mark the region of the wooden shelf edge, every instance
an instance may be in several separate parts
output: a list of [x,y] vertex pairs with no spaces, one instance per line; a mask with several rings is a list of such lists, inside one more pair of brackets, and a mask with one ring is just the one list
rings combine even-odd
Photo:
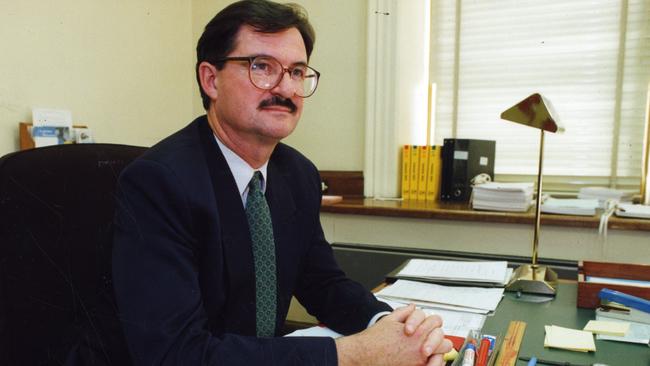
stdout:
[[[534,221],[534,212],[520,213],[481,211],[473,210],[466,204],[418,202],[382,201],[370,199],[344,199],[341,203],[321,207],[321,212],[330,213],[392,217],[428,219],[456,220],[465,221],[524,224],[532,225]],[[583,216],[542,214],[541,224],[567,227],[598,228],[600,221],[599,216]],[[625,230],[650,231],[650,220],[622,218],[612,217],[608,220],[608,229]]]

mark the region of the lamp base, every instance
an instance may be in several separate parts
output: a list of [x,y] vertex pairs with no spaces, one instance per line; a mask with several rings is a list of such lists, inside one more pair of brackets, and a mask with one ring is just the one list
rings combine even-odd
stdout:
[[551,268],[544,266],[527,264],[519,267],[515,270],[510,281],[504,290],[508,291],[541,294],[555,296],[558,283],[558,276]]

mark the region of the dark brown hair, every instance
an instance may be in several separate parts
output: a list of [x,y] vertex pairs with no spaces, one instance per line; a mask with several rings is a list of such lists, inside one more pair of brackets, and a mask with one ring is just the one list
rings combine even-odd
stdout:
[[220,70],[224,64],[217,61],[227,56],[235,47],[235,39],[242,25],[249,25],[259,32],[266,33],[274,33],[295,27],[300,33],[304,42],[308,59],[311,54],[315,40],[315,33],[309,22],[304,8],[296,4],[281,4],[266,0],[243,0],[234,3],[221,10],[206,26],[198,42],[196,49],[197,53],[196,76],[205,110],[209,109],[210,99],[204,92],[200,84],[198,68],[200,63],[204,61],[209,62]]

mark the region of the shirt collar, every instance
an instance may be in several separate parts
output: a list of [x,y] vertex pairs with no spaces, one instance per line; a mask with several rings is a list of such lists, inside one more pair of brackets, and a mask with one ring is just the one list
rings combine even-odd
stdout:
[[248,185],[255,171],[260,171],[263,177],[262,192],[266,192],[267,182],[267,171],[268,161],[263,164],[259,169],[254,169],[233,151],[220,141],[218,137],[214,135],[216,141],[234,177],[238,190],[243,202],[245,203],[248,191]]

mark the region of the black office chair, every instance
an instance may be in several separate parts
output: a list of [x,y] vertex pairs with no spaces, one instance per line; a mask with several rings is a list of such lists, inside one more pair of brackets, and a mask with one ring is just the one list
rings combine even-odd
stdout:
[[118,319],[111,278],[112,223],[114,212],[114,193],[117,179],[122,169],[130,162],[146,150],[142,147],[107,144],[80,144],[76,145],[61,145],[16,152],[0,158],[0,365],[60,365],[64,364],[103,365],[130,365],[130,361]]

